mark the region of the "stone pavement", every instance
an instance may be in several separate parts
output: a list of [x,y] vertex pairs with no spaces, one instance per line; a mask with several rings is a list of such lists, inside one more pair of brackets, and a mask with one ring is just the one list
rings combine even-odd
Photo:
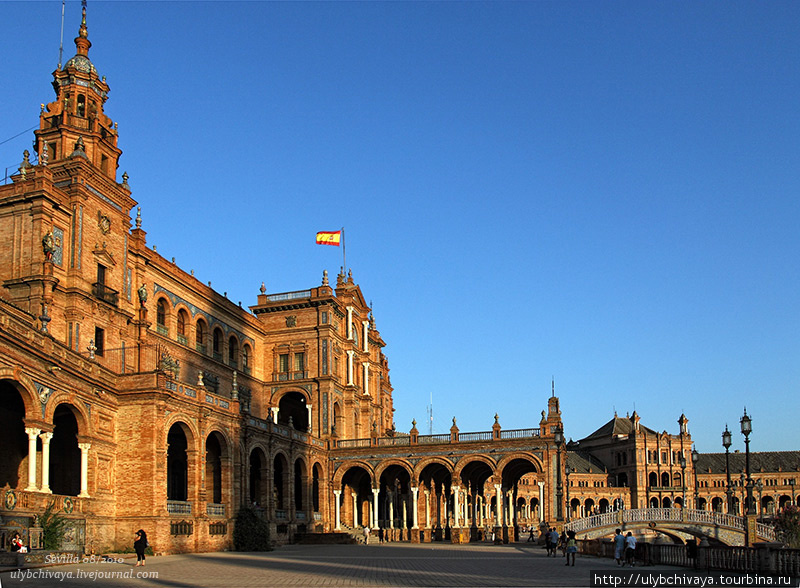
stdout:
[[[112,587],[168,588],[177,587],[237,588],[242,587],[466,587],[589,586],[589,570],[620,571],[612,560],[579,555],[574,567],[565,567],[563,557],[548,558],[543,549],[524,544],[510,545],[470,544],[466,545],[393,543],[380,545],[288,545],[266,553],[242,553],[230,552],[174,555],[148,558],[146,567],[134,567],[135,559],[128,558],[122,563],[85,563],[53,566],[21,571],[22,579],[7,571],[0,573],[0,585],[43,588]],[[154,574],[152,578],[135,577],[140,571]],[[647,571],[676,569],[648,567]]]

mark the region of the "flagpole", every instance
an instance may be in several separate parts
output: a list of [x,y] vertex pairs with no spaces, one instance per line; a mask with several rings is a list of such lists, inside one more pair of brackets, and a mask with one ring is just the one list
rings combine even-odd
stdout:
[[343,263],[343,272],[345,276],[347,273],[346,255],[345,240],[345,234],[344,227],[342,227],[341,231],[342,241]]

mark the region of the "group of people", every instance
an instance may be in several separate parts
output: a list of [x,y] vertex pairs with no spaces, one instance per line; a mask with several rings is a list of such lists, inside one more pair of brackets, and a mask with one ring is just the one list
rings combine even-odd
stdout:
[[27,553],[27,548],[24,544],[18,532],[15,532],[9,543],[9,548],[11,552]]
[[577,543],[575,531],[564,531],[560,536],[554,527],[544,532],[545,547],[547,552],[548,557],[551,556],[556,557],[559,547],[566,560],[565,566],[575,565],[575,558],[577,551]]
[[624,536],[620,528],[615,529],[614,544],[614,557],[618,566],[624,567],[627,564],[634,568],[635,558],[636,539],[630,531]]

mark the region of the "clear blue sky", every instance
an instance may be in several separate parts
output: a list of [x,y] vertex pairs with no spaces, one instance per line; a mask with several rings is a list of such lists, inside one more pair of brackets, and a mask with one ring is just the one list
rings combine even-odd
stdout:
[[[744,448],[738,422],[745,404],[753,419],[752,450],[799,450],[800,376],[800,233],[800,2],[324,2],[89,2],[88,8],[90,59],[112,87],[105,111],[120,125],[121,173],[127,170],[151,246],[244,306],[254,304],[262,281],[272,293],[317,286],[324,268],[334,277],[342,260],[339,249],[314,245],[314,232],[346,227],[347,263],[374,309],[390,362],[398,429],[408,431],[413,417],[423,426],[432,393],[436,432],[447,432],[455,415],[462,431],[489,430],[496,412],[504,429],[537,426],[554,378],[569,437],[582,438],[614,416],[637,410],[648,427],[675,433],[683,411],[700,452],[722,451],[720,434],[728,422],[739,450]],[[5,77],[0,114],[0,142],[38,124],[39,103],[52,101],[51,74],[58,62],[61,2],[0,2],[0,49]],[[16,168],[33,135],[29,132],[0,145],[0,166]],[[65,61],[74,54],[81,4],[66,4]]]

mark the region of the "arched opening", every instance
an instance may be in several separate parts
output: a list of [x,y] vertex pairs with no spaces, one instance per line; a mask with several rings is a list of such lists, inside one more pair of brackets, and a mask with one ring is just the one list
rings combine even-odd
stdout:
[[738,515],[741,514],[740,511],[740,502],[739,498],[734,496],[731,500],[731,505],[732,511],[728,514],[734,514]]
[[213,354],[214,359],[218,361],[222,361],[222,356],[223,336],[222,332],[218,327],[213,330],[212,340],[213,340],[212,344]]
[[266,478],[264,470],[266,466],[266,458],[264,453],[260,448],[256,448],[251,451],[249,461],[249,499],[252,506],[256,507],[260,507],[264,505],[264,486],[266,483]]
[[180,309],[177,314],[177,333],[179,342],[186,345],[188,341],[187,337],[187,333],[188,315],[186,311],[182,309]]
[[662,507],[665,508],[671,508],[672,505],[671,500],[669,497],[664,497],[662,500]]
[[696,508],[700,510],[706,510],[707,508],[707,502],[705,498],[699,497],[698,496],[697,501]]
[[157,331],[161,334],[167,335],[168,331],[167,324],[166,325],[167,315],[167,303],[163,298],[159,298],[156,305],[156,317]]
[[772,496],[763,496],[761,500],[761,512],[765,515],[775,515],[775,502]]
[[56,407],[53,417],[54,430],[50,448],[50,486],[53,493],[62,495],[77,496],[80,491],[81,452],[78,446],[78,424],[71,405],[62,404]]
[[[779,509],[782,510],[784,509],[788,506],[792,505],[792,501],[791,497],[786,495],[783,495],[779,497]],[[1,479],[0,483],[2,483]]]
[[196,324],[195,331],[195,342],[196,350],[201,353],[206,353],[206,347],[207,327],[205,321],[199,319]]
[[0,487],[7,485],[14,489],[20,486],[22,472],[26,471],[28,447],[28,438],[25,432],[25,408],[21,395],[10,381],[4,379],[0,384],[0,448]]
[[251,370],[251,349],[249,344],[244,344],[242,348],[242,371],[247,374],[250,374]]
[[308,411],[305,396],[298,392],[288,392],[282,396],[279,402],[278,423],[285,425],[290,426],[299,431],[307,431],[309,427],[308,418]]
[[584,500],[584,508],[585,516],[590,516],[595,514],[595,504],[594,499],[588,498]]
[[658,486],[658,477],[656,473],[657,472],[650,472],[648,476],[648,484],[651,488],[652,487]]
[[621,473],[617,475],[617,485],[620,487],[627,487],[628,485],[628,474],[626,473]]
[[[486,508],[487,497],[486,490],[486,484],[494,473],[491,467],[485,462],[476,460],[468,463],[462,468],[459,476],[461,487],[468,497],[467,502],[469,506],[466,510],[466,524],[461,516],[461,525],[468,525],[470,529],[470,541],[477,541],[483,538],[483,532],[479,533],[479,529],[484,526],[488,515]],[[534,498],[530,512],[532,517],[538,517],[538,499]]]
[[224,440],[218,432],[213,432],[206,438],[206,473],[205,477],[206,485],[206,497],[208,501],[217,504],[223,504],[222,494],[223,482],[222,461]]
[[604,513],[609,512],[610,508],[610,505],[608,500],[604,498],[598,502],[599,511],[601,514]]
[[295,459],[294,468],[294,504],[296,512],[304,511],[306,507],[304,496],[307,490],[307,483],[306,466],[302,459]]
[[188,441],[182,424],[176,423],[169,429],[167,440],[167,500],[180,501],[188,501]]
[[286,459],[281,453],[275,456],[273,463],[273,501],[276,511],[276,517],[286,519],[286,514],[285,510],[287,507],[285,499],[288,492],[288,482],[286,473],[287,465]]
[[658,508],[659,506],[659,501],[657,497],[652,497],[649,502],[650,509],[651,508]]
[[724,502],[722,498],[718,497],[713,497],[711,503],[711,507],[714,512],[723,513],[723,508]]
[[662,487],[669,487],[670,485],[670,478],[669,473],[665,472],[664,471],[661,475],[661,483]]
[[230,367],[237,368],[238,366],[238,341],[235,336],[230,336],[228,343],[228,363]]
[[681,474],[677,472],[673,474],[672,483],[673,487],[680,488],[683,486]]
[[580,500],[576,498],[572,498],[570,502],[570,519],[575,518],[580,516]]
[[344,420],[342,410],[339,402],[334,402],[333,409],[333,418],[334,416],[333,425],[331,428],[331,433],[334,437],[338,436],[345,437]]
[[[419,526],[427,528],[432,540],[439,541],[445,540],[449,537],[452,503],[450,499],[452,483],[452,476],[448,467],[439,463],[431,463],[424,468],[419,476],[420,496],[425,496],[420,512],[423,516]],[[468,471],[462,472],[462,476],[472,477],[480,475],[479,465],[468,464],[465,469],[472,467],[476,469],[477,473]]]
[[680,497],[676,497],[674,501],[673,507],[676,508],[683,508],[683,499]]
[[363,468],[359,466],[354,466],[347,470],[342,479],[341,508],[341,522],[352,527],[364,526],[369,524],[370,500],[372,493],[372,483],[370,474]]
[[[409,539],[408,530],[413,526],[413,501],[410,489],[410,472],[400,465],[391,465],[382,472],[379,481],[378,512],[377,516],[379,527],[386,529],[398,529],[403,530],[397,539]],[[419,517],[420,510],[418,505],[417,517]]]
[[320,493],[321,489],[320,486],[322,475],[321,469],[319,465],[315,464],[312,470],[313,474],[312,483],[312,505],[314,513],[319,513],[320,509]]

